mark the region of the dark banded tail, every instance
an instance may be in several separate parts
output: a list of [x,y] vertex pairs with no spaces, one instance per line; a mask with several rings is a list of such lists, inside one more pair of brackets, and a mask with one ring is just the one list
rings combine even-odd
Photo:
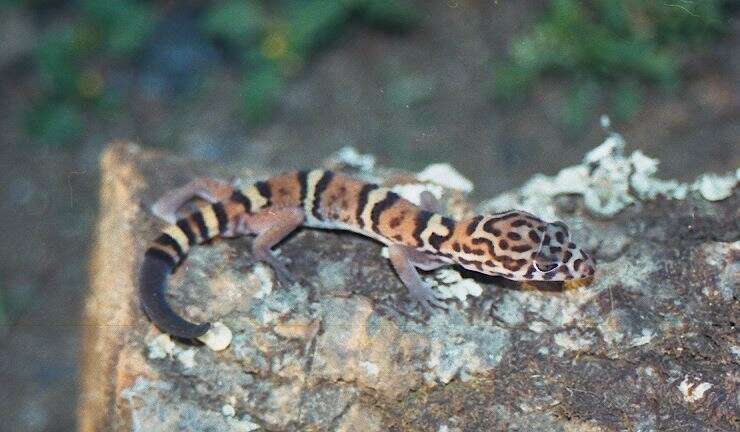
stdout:
[[208,242],[228,229],[229,221],[222,202],[207,206],[166,228],[145,253],[139,284],[139,297],[146,314],[159,329],[173,336],[190,339],[200,337],[210,329],[210,323],[196,324],[185,320],[172,309],[165,298],[165,292],[168,276],[184,261],[191,246]]

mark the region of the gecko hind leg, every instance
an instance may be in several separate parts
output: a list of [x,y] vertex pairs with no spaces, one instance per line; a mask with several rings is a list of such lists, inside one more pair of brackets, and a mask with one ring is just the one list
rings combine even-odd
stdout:
[[284,286],[291,286],[297,281],[281,260],[272,254],[272,248],[302,224],[305,219],[305,214],[302,209],[295,207],[285,207],[283,208],[273,208],[265,209],[256,213],[242,215],[236,223],[235,234],[239,235],[246,234],[256,234],[252,249],[253,254],[261,261],[269,265],[274,271],[279,283]]
[[225,181],[206,177],[198,177],[183,186],[174,189],[167,192],[152,205],[151,210],[154,215],[170,223],[175,223],[178,218],[177,213],[186,203],[194,198],[200,198],[212,204],[221,201],[226,200],[232,193],[234,189],[233,185]]
[[443,309],[448,309],[448,306],[437,298],[434,291],[426,284],[422,280],[416,268],[417,266],[421,268],[430,270],[445,264],[438,261],[422,253],[402,245],[388,245],[389,258],[397,274],[409,291],[409,295],[413,302],[418,304],[427,312],[431,314],[433,306]]

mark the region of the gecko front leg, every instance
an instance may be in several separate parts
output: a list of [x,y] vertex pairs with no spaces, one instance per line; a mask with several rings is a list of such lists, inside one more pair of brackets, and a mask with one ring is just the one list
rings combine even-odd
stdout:
[[236,224],[235,233],[239,235],[244,234],[257,234],[253,242],[252,251],[257,258],[267,264],[273,269],[280,284],[285,286],[289,286],[295,283],[295,279],[282,261],[273,255],[272,248],[302,224],[305,219],[305,214],[302,209],[291,207],[283,208],[268,208],[256,213],[242,215]]
[[426,284],[422,280],[416,268],[418,267],[428,271],[446,264],[428,255],[406,246],[400,245],[388,245],[389,258],[397,274],[409,291],[409,295],[412,301],[421,305],[423,309],[430,313],[432,310],[432,305],[446,310],[448,306],[439,300],[436,296],[434,291]]

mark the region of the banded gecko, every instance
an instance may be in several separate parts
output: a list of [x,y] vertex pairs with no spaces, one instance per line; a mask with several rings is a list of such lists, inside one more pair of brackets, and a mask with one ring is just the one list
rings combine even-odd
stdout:
[[[141,272],[139,295],[146,314],[163,331],[177,337],[195,338],[204,334],[210,327],[209,323],[197,324],[185,320],[171,309],[164,295],[167,278],[184,260],[192,246],[209,242],[216,237],[228,238],[243,235],[256,235],[251,251],[257,258],[271,266],[281,285],[293,283],[293,278],[284,264],[270,250],[299,226],[353,231],[386,244],[390,261],[398,276],[407,288],[411,299],[429,312],[432,306],[447,308],[420,278],[417,269],[430,270],[446,265],[455,264],[483,274],[500,276],[517,281],[560,281],[589,278],[595,274],[595,261],[570,240],[568,228],[561,222],[548,223],[523,210],[476,216],[458,222],[433,211],[431,202],[417,206],[389,189],[325,170],[288,172],[245,188],[206,178],[197,178],[187,185],[169,192],[152,207],[153,212],[170,223],[146,250]],[[176,211],[195,196],[210,203],[186,217],[177,220]]]

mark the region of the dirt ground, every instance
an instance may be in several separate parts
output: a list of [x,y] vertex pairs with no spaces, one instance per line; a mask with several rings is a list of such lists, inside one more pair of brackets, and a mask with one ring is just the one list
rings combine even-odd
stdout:
[[[235,160],[273,168],[311,167],[345,144],[376,155],[382,164],[416,170],[432,162],[447,161],[476,183],[475,197],[481,199],[515,186],[539,171],[550,174],[577,161],[604,136],[597,120],[605,107],[595,109],[588,129],[575,133],[560,126],[557,117],[567,95],[562,82],[553,78],[539,84],[523,104],[515,108],[500,106],[490,98],[490,59],[503,55],[511,38],[533,21],[539,2],[532,1],[502,6],[480,2],[463,7],[451,1],[424,7],[420,27],[406,36],[390,35],[354,26],[342,39],[316,56],[306,70],[291,83],[273,119],[263,127],[251,128],[240,118],[233,72],[223,63],[209,70],[202,91],[186,97],[153,96],[143,87],[127,96],[125,108],[119,116],[92,124],[79,145],[71,149],[39,147],[17,128],[34,88],[24,61],[0,69],[0,180],[2,195],[0,221],[5,236],[0,253],[1,294],[5,306],[0,345],[0,411],[4,412],[0,430],[67,431],[74,427],[74,408],[77,395],[77,367],[81,304],[86,288],[87,260],[97,208],[97,158],[105,142],[118,137],[133,139],[145,146],[167,146],[185,156]],[[737,167],[740,160],[740,56],[730,54],[740,51],[740,17],[734,16],[729,33],[705,52],[686,55],[684,84],[674,95],[648,89],[643,109],[629,122],[613,125],[633,147],[662,160],[661,174],[687,180],[704,171],[723,172]],[[124,79],[139,81],[146,62],[123,73]]]

